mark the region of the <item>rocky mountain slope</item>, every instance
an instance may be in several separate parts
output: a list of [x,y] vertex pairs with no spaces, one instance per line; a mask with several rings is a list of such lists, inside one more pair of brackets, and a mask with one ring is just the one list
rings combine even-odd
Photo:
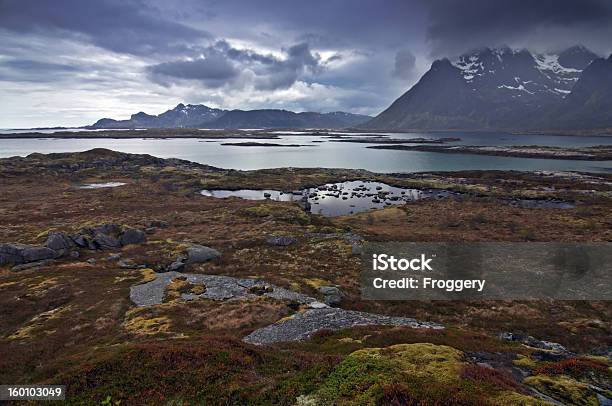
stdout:
[[141,112],[132,115],[129,120],[116,120],[105,118],[98,121],[89,128],[105,129],[158,128],[211,128],[218,129],[231,128],[341,128],[355,126],[368,121],[372,117],[342,112],[322,113],[309,112],[297,113],[285,110],[268,109],[260,110],[225,110],[210,108],[204,105],[185,105],[181,103],[174,108],[158,115],[151,115]]
[[426,74],[408,91],[399,98],[387,109],[362,127],[376,129],[532,129],[603,128],[612,126],[609,104],[612,97],[612,59],[602,59],[585,47],[577,46],[555,54],[535,54],[525,49],[514,50],[507,47],[496,49],[487,48],[463,55],[454,61],[447,59],[436,60]]

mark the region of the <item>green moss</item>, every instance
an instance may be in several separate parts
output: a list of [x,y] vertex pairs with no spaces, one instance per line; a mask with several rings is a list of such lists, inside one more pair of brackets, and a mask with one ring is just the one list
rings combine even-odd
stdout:
[[373,405],[377,404],[384,394],[384,388],[395,382],[404,382],[408,380],[429,381],[441,384],[458,381],[461,365],[460,361],[462,353],[454,348],[426,343],[400,344],[384,348],[369,348],[356,351],[350,354],[330,375],[322,388],[316,393],[321,404]]
[[538,399],[514,392],[510,391],[505,391],[496,396],[492,399],[493,403],[498,406],[550,406],[550,403]]
[[525,355],[518,354],[516,359],[512,361],[514,365],[531,369],[535,368],[538,364],[533,359],[528,356],[523,356]]
[[268,217],[276,220],[304,225],[310,224],[310,216],[302,209],[299,206],[291,204],[273,203],[264,203],[244,209],[244,212],[248,215],[258,217]]
[[545,394],[566,403],[579,406],[598,406],[599,403],[595,394],[590,390],[588,385],[575,380],[567,376],[563,375],[555,376],[537,375],[525,379],[524,383],[533,387]]

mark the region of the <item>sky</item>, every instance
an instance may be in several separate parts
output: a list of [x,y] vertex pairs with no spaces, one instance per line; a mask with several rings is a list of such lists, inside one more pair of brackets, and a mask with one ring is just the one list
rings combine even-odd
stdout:
[[312,0],[306,1],[286,0],[0,0],[0,128],[21,128],[88,125],[103,117],[125,119],[139,111],[157,115],[181,102],[228,109],[280,108],[296,111],[340,111],[376,115],[417,82],[435,59],[454,56],[481,47],[510,46],[540,52],[554,51],[578,44],[584,45],[603,56],[612,51],[612,0]]

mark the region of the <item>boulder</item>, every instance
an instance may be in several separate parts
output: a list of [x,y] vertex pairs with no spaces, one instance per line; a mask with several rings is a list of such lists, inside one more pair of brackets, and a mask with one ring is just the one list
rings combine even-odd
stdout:
[[86,236],[82,235],[73,235],[75,236],[71,236],[71,238],[75,245],[82,248],[86,248],[89,247],[89,240]]
[[212,248],[204,246],[198,245],[193,245],[186,249],[187,258],[185,264],[203,263],[217,258],[221,256],[220,252]]
[[55,251],[62,252],[67,252],[76,245],[74,242],[69,236],[64,233],[58,232],[51,232],[48,236],[46,242],[44,246]]
[[28,246],[21,244],[15,244],[8,243],[4,244],[0,244],[0,265],[16,265],[21,264],[25,262],[22,253],[23,249],[27,248]]
[[103,249],[110,249],[119,248],[121,245],[120,241],[113,237],[103,233],[98,233],[94,235],[94,236],[92,241],[96,247]]
[[293,237],[289,236],[269,236],[266,241],[269,245],[276,246],[288,246],[293,244],[297,242],[297,239]]
[[122,233],[120,237],[120,241],[122,245],[139,244],[146,242],[146,234],[142,231],[137,229],[129,228]]
[[344,296],[340,289],[334,286],[319,286],[319,291],[324,297],[324,303],[332,307],[336,307],[340,305]]
[[96,226],[91,229],[91,233],[94,235],[101,233],[102,234],[114,236],[119,235],[121,232],[121,226],[111,223],[106,223],[108,224],[104,224],[97,226]]
[[21,251],[22,256],[24,262],[29,263],[27,262],[32,262],[55,258],[59,256],[57,251],[54,250],[47,247],[27,247]]
[[171,272],[183,272],[185,267],[185,265],[182,261],[178,260],[169,265],[166,270],[166,271]]

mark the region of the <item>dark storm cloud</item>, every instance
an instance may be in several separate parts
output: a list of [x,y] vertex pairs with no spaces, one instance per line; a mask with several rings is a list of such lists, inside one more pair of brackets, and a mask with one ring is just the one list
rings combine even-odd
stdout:
[[410,78],[413,75],[416,62],[416,57],[410,51],[406,49],[402,49],[396,53],[393,74],[396,77],[404,79]]
[[72,78],[77,73],[81,71],[81,68],[70,65],[57,63],[41,62],[33,60],[17,59],[2,61],[0,64],[0,80],[18,82],[22,81],[29,82],[53,82],[59,80]]
[[154,80],[161,84],[167,84],[172,82],[176,79],[193,80],[197,80],[202,82],[209,87],[219,87],[238,76],[238,70],[221,54],[212,54],[204,58],[200,58],[192,60],[184,60],[161,63],[151,67],[150,71]]
[[189,49],[192,43],[198,39],[211,37],[206,31],[189,27],[183,24],[162,18],[157,11],[143,1],[99,0],[94,1],[68,0],[39,1],[34,0],[0,0],[0,28],[14,32],[48,34],[64,37],[72,36],[76,39],[86,40],[98,46],[117,52],[135,54],[182,52]]
[[528,47],[557,47],[583,43],[588,46],[597,46],[612,37],[612,2],[608,0],[503,0],[498,1],[484,0],[461,1],[449,0],[434,0],[426,3],[429,9],[427,35],[432,47],[431,53],[436,56],[452,54],[483,46],[496,46],[508,43]]
[[250,84],[258,90],[272,90],[291,87],[305,71],[315,74],[321,71],[320,57],[312,52],[308,44],[301,43],[282,50],[286,57],[282,58],[269,54],[264,54],[248,49],[237,49],[225,41],[219,41],[213,45],[202,49],[202,55],[197,58],[165,62],[148,67],[153,80],[164,85],[185,80],[196,80],[202,82],[205,86],[214,88],[239,82],[242,86]]

